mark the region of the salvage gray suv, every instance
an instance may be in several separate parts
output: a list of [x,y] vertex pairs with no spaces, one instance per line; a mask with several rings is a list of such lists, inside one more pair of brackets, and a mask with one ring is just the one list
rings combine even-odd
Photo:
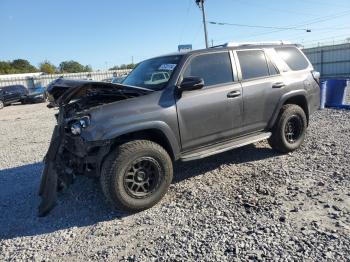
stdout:
[[[255,44],[235,45],[227,44],[213,48],[169,55],[153,58],[140,63],[121,84],[60,79],[51,84],[48,90],[59,110],[50,146],[45,158],[45,164],[40,189],[42,200],[39,210],[39,215],[46,215],[56,203],[57,192],[71,184],[75,176],[82,175],[100,179],[102,189],[107,199],[115,209],[130,211],[140,211],[155,205],[165,194],[173,178],[173,163],[178,160],[185,161],[199,159],[266,139],[274,150],[285,153],[295,150],[303,143],[310,115],[319,108],[320,95],[319,76],[303,53],[296,45],[282,44]],[[151,81],[152,76],[162,71],[170,76]]]

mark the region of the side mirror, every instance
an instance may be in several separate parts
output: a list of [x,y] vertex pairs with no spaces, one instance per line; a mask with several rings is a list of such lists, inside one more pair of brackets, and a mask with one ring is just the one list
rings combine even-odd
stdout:
[[188,91],[200,89],[204,87],[204,82],[203,78],[197,77],[187,77],[183,79],[180,85],[180,90],[183,91]]

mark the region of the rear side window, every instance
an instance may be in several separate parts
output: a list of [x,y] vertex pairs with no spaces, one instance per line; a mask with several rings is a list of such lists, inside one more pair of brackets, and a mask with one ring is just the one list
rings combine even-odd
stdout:
[[308,61],[306,59],[302,54],[301,51],[294,47],[277,47],[275,49],[277,53],[286,63],[292,70],[296,71],[306,69],[309,65]]
[[238,51],[237,53],[239,60],[241,68],[242,73],[242,77],[244,80],[262,77],[269,76],[269,71],[264,51],[260,50],[250,50],[248,51]]
[[224,52],[220,53],[215,53],[200,55],[195,57],[190,61],[185,70],[183,77],[190,77],[188,76],[200,77],[204,79],[205,86],[210,86],[220,84],[228,83],[234,81],[233,76],[232,67],[229,54],[228,52]]

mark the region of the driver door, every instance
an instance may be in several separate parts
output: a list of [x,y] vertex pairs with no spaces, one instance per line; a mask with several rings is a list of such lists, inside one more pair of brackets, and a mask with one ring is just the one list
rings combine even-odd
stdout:
[[198,147],[216,143],[235,136],[239,134],[242,123],[242,110],[243,108],[241,83],[236,82],[236,72],[233,65],[234,63],[233,57],[228,51],[196,55],[190,58],[185,67],[181,79],[191,76],[203,78],[205,86],[201,90],[186,91],[182,92],[181,97],[177,99],[177,109],[180,133],[183,151],[190,150]]

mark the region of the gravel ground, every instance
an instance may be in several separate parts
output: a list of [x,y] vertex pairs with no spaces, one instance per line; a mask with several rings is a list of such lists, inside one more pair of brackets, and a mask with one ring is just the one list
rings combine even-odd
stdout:
[[47,149],[54,123],[54,110],[47,109],[44,104],[11,106],[0,110],[0,261],[28,260],[41,261],[80,261],[101,260],[108,261],[191,260],[214,261],[278,260],[285,261],[301,260],[314,261],[350,261],[350,111],[325,110],[317,112],[312,118],[306,141],[301,149],[289,155],[278,155],[264,142],[248,146],[199,161],[176,164],[174,181],[168,193],[160,204],[146,211],[132,215],[112,211],[104,201],[98,182],[82,177],[77,179],[76,183],[60,196],[58,205],[49,216],[42,218],[36,216],[39,199],[37,192],[42,166],[41,161]]

